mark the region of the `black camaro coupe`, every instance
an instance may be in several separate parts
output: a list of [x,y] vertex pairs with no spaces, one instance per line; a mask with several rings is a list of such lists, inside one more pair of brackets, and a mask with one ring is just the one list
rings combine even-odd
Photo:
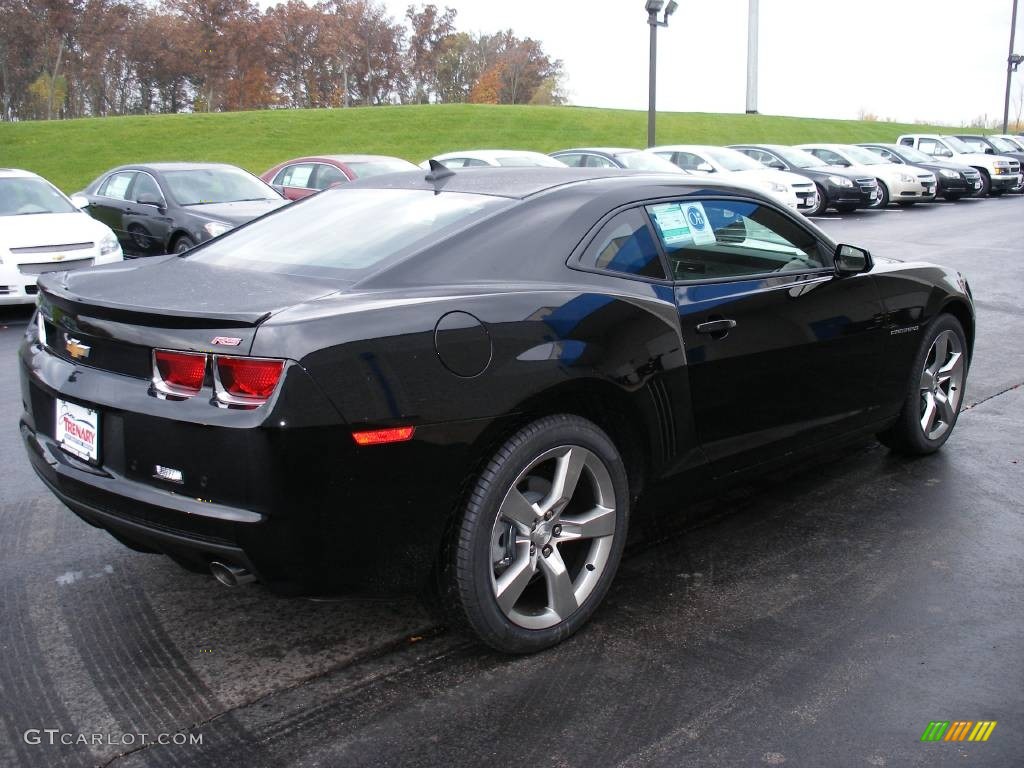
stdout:
[[743,475],[791,465],[829,443],[866,433],[903,452],[931,453],[951,435],[962,401],[975,327],[971,293],[962,275],[938,266],[876,258],[856,247],[835,244],[813,225],[753,190],[705,179],[594,169],[475,169],[455,172],[436,166],[432,171],[381,176],[317,194],[180,255],[41,276],[39,310],[20,350],[23,437],[34,471],[73,512],[136,550],[164,553],[229,585],[257,579],[285,593],[365,588],[387,591],[431,587],[453,619],[502,652],[534,652],[569,636],[589,618],[608,590],[625,544],[630,511],[642,495],[667,493],[677,507],[694,492],[730,484]]

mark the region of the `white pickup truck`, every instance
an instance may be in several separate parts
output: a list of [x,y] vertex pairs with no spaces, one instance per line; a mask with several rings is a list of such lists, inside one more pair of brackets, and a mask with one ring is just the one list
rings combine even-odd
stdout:
[[996,155],[990,155],[974,152],[971,147],[957,137],[932,134],[904,134],[897,139],[899,144],[911,147],[931,156],[975,168],[981,173],[980,187],[977,191],[977,196],[999,195],[1019,187],[1022,180],[1020,163],[1012,158]]

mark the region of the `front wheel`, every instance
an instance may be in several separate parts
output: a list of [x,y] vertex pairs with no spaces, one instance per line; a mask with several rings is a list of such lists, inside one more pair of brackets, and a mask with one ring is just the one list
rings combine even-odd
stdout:
[[821,216],[826,213],[828,206],[828,199],[824,189],[821,185],[815,184],[818,197],[818,204],[813,210],[805,212],[807,216]]
[[562,414],[539,419],[514,434],[494,455],[477,480],[453,535],[452,553],[447,562],[446,606],[452,618],[494,649],[508,653],[533,653],[567,639],[589,619],[610,587],[625,544],[629,501],[626,469],[614,444],[598,426],[577,416]]
[[890,198],[889,191],[885,183],[878,179],[878,199],[868,207],[874,209],[884,209],[888,206]]
[[878,436],[881,442],[895,451],[918,455],[931,453],[939,449],[949,437],[955,425],[961,408],[969,361],[965,334],[959,321],[950,314],[942,314],[928,327],[913,365],[911,379],[901,413],[894,424]]
[[991,180],[988,172],[983,169],[980,169],[981,187],[976,191],[975,196],[978,197],[985,197],[991,192]]
[[172,253],[178,254],[182,254],[190,250],[194,247],[194,243],[188,236],[181,236],[176,239],[172,248]]

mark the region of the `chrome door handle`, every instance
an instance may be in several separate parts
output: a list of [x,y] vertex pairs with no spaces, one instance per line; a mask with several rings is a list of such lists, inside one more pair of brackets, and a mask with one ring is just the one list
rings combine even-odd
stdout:
[[696,331],[699,333],[713,334],[726,332],[736,327],[736,321],[731,319],[719,319],[704,322],[696,325]]

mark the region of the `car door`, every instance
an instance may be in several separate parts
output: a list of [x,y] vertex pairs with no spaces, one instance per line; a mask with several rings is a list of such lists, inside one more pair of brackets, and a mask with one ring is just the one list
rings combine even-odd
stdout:
[[870,422],[877,404],[877,362],[883,348],[882,311],[874,280],[869,274],[840,277],[834,271],[830,245],[804,226],[798,218],[773,206],[751,200],[706,197],[646,205],[675,282],[675,295],[685,347],[696,429],[703,448],[719,477],[831,438]]
[[124,216],[129,204],[128,194],[136,173],[135,171],[121,171],[112,174],[102,181],[95,195],[90,196],[89,214],[112,229],[120,241],[124,249],[130,250],[131,238],[127,232]]
[[288,165],[277,174],[272,183],[273,187],[289,200],[298,200],[313,194],[318,190],[314,189],[311,183],[316,163],[307,162]]
[[151,174],[141,171],[136,174],[128,193],[123,218],[126,233],[131,242],[131,251],[143,255],[154,255],[163,254],[171,233],[171,219],[169,215],[166,197],[157,181]]

